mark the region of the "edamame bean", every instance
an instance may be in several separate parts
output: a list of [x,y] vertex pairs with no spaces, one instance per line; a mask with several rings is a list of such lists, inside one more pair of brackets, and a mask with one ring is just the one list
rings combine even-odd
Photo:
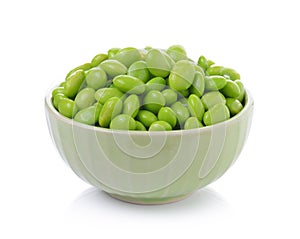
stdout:
[[126,114],[120,114],[113,118],[110,124],[110,129],[125,130],[135,130],[136,128],[136,123],[134,119],[130,116]]
[[75,72],[79,70],[86,71],[92,68],[93,67],[91,63],[86,63],[84,64],[79,66],[71,70],[66,76],[66,80]]
[[219,90],[225,87],[227,83],[226,78],[222,76],[214,75],[212,76],[206,76],[205,79],[205,89],[209,91],[212,90],[217,91],[215,90]]
[[123,106],[123,113],[128,115],[134,118],[135,118],[138,113],[140,106],[140,101],[138,96],[134,94],[131,94],[133,95],[129,95],[124,101]]
[[97,66],[102,62],[107,59],[108,59],[108,55],[107,54],[99,53],[101,54],[97,54],[92,60],[91,63],[92,67],[96,67]]
[[77,113],[77,109],[78,110],[74,101],[70,99],[66,98],[62,98],[59,102],[58,105],[58,109],[61,114],[69,118],[73,118],[73,116]]
[[158,118],[160,121],[164,121],[169,123],[173,129],[173,127],[175,127],[177,120],[175,112],[169,107],[163,107],[159,110],[158,114]]
[[108,55],[108,59],[111,59],[119,52],[120,48],[111,48],[110,50],[109,48],[107,55]]
[[168,48],[166,52],[167,52],[172,59],[176,62],[182,60],[187,60],[187,55],[185,50],[183,46],[179,45],[173,45]]
[[122,97],[124,94],[117,88],[102,88],[96,91],[94,96],[96,100],[102,104],[103,104],[109,99],[113,97],[115,97],[122,98]]
[[174,90],[170,89],[166,89],[162,91],[162,93],[165,99],[166,103],[166,105],[170,106],[171,105],[177,101],[177,94]]
[[231,80],[227,80],[227,84],[221,89],[221,93],[227,97],[234,98],[238,97],[240,94],[240,89],[238,85],[233,81]]
[[205,113],[203,119],[204,124],[207,126],[222,122],[223,121],[227,120],[230,118],[230,114],[229,110],[225,104],[220,103],[215,105],[207,111]]
[[172,129],[171,125],[167,122],[163,121],[157,121],[155,123],[154,121],[151,125],[150,124],[149,131],[168,131],[172,130]]
[[85,88],[79,92],[76,96],[74,101],[79,110],[86,108],[92,105],[95,101],[95,96],[94,98],[95,92],[96,91],[92,88]]
[[206,93],[202,96],[201,100],[206,110],[212,107],[217,104],[222,103],[222,104],[226,104],[226,100],[223,94],[218,91],[212,91],[207,93]]
[[127,48],[120,49],[113,57],[112,55],[112,59],[114,59],[120,62],[126,66],[127,67],[128,67],[133,63],[137,61],[141,60],[141,55],[139,50],[135,48],[131,47],[127,47]]
[[61,93],[63,94],[64,92],[64,87],[60,86],[56,88],[52,91],[52,96],[53,98],[56,94]]
[[142,131],[146,131],[147,129],[146,128],[141,122],[137,121],[136,122],[136,129],[134,130]]
[[244,100],[245,91],[243,83],[239,80],[235,80],[235,83],[239,86],[240,92],[239,96],[237,97],[236,98],[242,103]]
[[207,67],[206,74],[209,75],[222,75],[223,73],[224,67],[222,66],[212,66],[208,68]]
[[121,91],[125,93],[136,94],[142,94],[145,90],[146,88],[144,82],[138,78],[134,77],[135,76],[123,75],[117,75],[113,80],[113,84]]
[[140,121],[144,126],[148,128],[152,123],[158,120],[156,115],[150,111],[146,110],[140,110],[137,115],[136,117],[138,121]]
[[160,77],[155,77],[153,78],[146,83],[146,89],[147,91],[154,90],[162,91],[165,88],[166,84],[166,80],[164,78]]
[[98,120],[100,111],[97,112],[97,105],[93,105],[81,110],[75,115],[74,120],[78,122],[90,125],[95,125],[95,124]]
[[103,107],[99,115],[99,125],[102,127],[108,127],[111,121],[111,119],[118,115],[122,112],[122,101],[117,97],[113,97],[109,99],[108,99],[103,106]]
[[184,123],[190,115],[188,110],[182,103],[177,101],[177,102],[174,103],[171,107],[172,111],[173,110],[176,115],[178,122],[180,125],[184,124]]
[[116,60],[109,59],[104,61],[99,65],[106,73],[106,74],[112,77],[114,77],[118,75],[121,75],[126,74],[127,70],[127,67],[120,62]]
[[72,98],[74,98],[78,92],[85,79],[85,74],[83,70],[78,70],[75,72],[69,77],[67,79],[64,86],[64,93],[67,97]]
[[169,87],[173,89],[179,91],[183,90],[187,90],[192,84],[194,80],[195,70],[193,63],[187,60],[182,60],[177,62],[176,62],[174,66],[171,71],[169,78]]
[[206,58],[204,56],[200,56],[198,60],[198,65],[205,71],[206,71],[208,67],[208,63]]
[[104,70],[100,68],[93,68],[87,72],[86,75],[86,80],[87,86],[92,88],[96,90],[105,86],[107,82],[107,76]]
[[190,88],[190,92],[193,94],[198,95],[196,96],[201,97],[203,95],[205,87],[205,78],[203,74],[197,71],[196,70],[193,83],[191,87]]
[[157,76],[163,77],[167,77],[170,73],[171,69],[174,64],[174,62],[170,56],[163,51],[158,49],[152,49],[148,51],[146,58],[146,62],[148,69],[152,75]]
[[238,114],[243,108],[243,106],[240,101],[234,98],[226,98],[226,104],[232,116]]
[[184,129],[191,129],[203,127],[202,123],[195,117],[190,117],[185,121],[184,125]]
[[147,65],[145,61],[137,61],[130,65],[130,67],[128,69],[128,75],[133,76],[140,79],[141,80],[145,83],[149,80],[151,75],[150,74],[149,69],[148,71]]
[[194,94],[191,94],[188,99],[188,108],[191,115],[192,116],[196,117],[199,121],[203,121],[202,120],[205,110],[204,106],[202,102],[198,96]]
[[223,75],[225,75],[229,76],[230,79],[234,81],[240,79],[240,74],[233,69],[229,68],[224,68],[222,72]]
[[145,109],[150,111],[154,113],[155,114],[157,114],[161,107],[163,107],[165,104],[165,99],[161,92],[160,92],[156,90],[150,90],[145,96],[143,102],[143,106]]
[[66,98],[68,98],[62,93],[57,93],[53,98],[53,104],[56,109],[58,109],[58,105],[61,99]]

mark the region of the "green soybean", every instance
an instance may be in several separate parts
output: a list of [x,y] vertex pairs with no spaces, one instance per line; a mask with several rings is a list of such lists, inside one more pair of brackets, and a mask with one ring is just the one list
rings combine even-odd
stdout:
[[99,53],[101,54],[97,54],[92,60],[91,63],[92,67],[96,67],[97,66],[102,62],[107,59],[108,59],[108,55],[107,54]]
[[171,71],[169,78],[169,87],[173,89],[179,91],[183,90],[187,90],[192,84],[194,80],[195,70],[193,63],[187,60],[182,60],[177,62],[176,62],[174,66]]
[[131,94],[133,95],[129,95],[124,101],[123,106],[123,113],[128,115],[134,118],[135,118],[138,113],[140,106],[140,101],[138,96],[134,94]]
[[79,110],[86,108],[92,105],[95,101],[95,96],[94,98],[95,92],[96,91],[92,88],[84,88],[77,94],[74,101]]
[[86,80],[87,86],[92,88],[96,90],[105,86],[107,82],[107,76],[104,70],[100,68],[93,68],[87,72],[86,75]]
[[208,68],[207,67],[206,74],[209,75],[222,75],[223,73],[224,67],[222,66],[212,66]]
[[189,111],[181,102],[178,101],[174,103],[171,107],[171,108],[174,112],[176,115],[178,122],[180,125],[184,124],[184,123],[187,119],[190,116]]
[[111,58],[117,60],[123,64],[127,67],[128,67],[133,63],[142,59],[140,52],[138,49],[132,47],[129,47],[121,49]]
[[163,121],[157,121],[155,123],[154,121],[151,125],[150,124],[149,131],[168,131],[172,130],[172,129],[171,125],[167,122]]
[[120,62],[116,60],[110,59],[104,61],[99,65],[106,73],[106,74],[112,77],[114,77],[118,75],[122,75],[127,73],[127,67]]
[[90,125],[95,125],[95,124],[98,120],[99,116],[99,112],[100,113],[97,107],[97,105],[93,105],[81,110],[75,115],[74,120],[78,122]]
[[226,104],[226,100],[223,94],[218,91],[211,91],[206,93],[202,96],[201,100],[206,110],[209,109],[215,105],[220,103],[225,104]]
[[222,122],[229,119],[230,118],[230,114],[229,110],[225,104],[220,103],[215,105],[207,111],[205,113],[203,119],[204,124],[207,126]]
[[151,75],[147,67],[147,65],[145,61],[137,61],[130,65],[130,67],[128,69],[128,75],[133,76],[140,79],[141,80],[145,83],[150,79]]
[[85,79],[85,74],[83,70],[78,70],[75,72],[70,76],[67,79],[64,86],[64,93],[67,97],[72,98],[74,98],[78,92],[83,83]]
[[59,101],[58,106],[58,111],[63,115],[69,118],[73,118],[77,111],[78,110],[74,101],[70,99],[66,98],[63,98]]
[[225,87],[227,83],[226,78],[222,76],[214,75],[212,76],[206,76],[205,79],[205,89],[208,90],[219,90]]
[[163,107],[159,110],[158,114],[158,118],[160,121],[164,121],[169,123],[173,129],[174,126],[175,127],[177,120],[177,118],[175,112],[169,107]]
[[113,97],[109,99],[108,99],[103,106],[101,111],[99,115],[99,125],[102,127],[108,127],[111,121],[111,119],[118,115],[122,112],[122,101],[117,97]]
[[222,72],[223,75],[227,75],[230,79],[234,81],[240,79],[240,74],[236,71],[234,69],[228,68],[224,68]]
[[58,105],[61,100],[61,99],[66,98],[68,98],[62,93],[57,93],[53,98],[53,104],[56,109],[58,109]]
[[102,104],[103,104],[109,99],[113,97],[123,98],[121,97],[124,95],[119,89],[115,88],[102,88],[96,91],[94,96],[96,100]]
[[136,128],[136,123],[134,119],[130,116],[126,114],[120,114],[113,118],[110,124],[110,129],[125,130],[135,130]]
[[204,106],[202,102],[198,96],[194,94],[191,94],[188,99],[188,108],[191,115],[192,116],[196,117],[199,121],[203,121],[202,120],[205,110]]
[[136,129],[134,130],[142,131],[146,131],[147,130],[145,126],[139,121],[136,121]]
[[64,87],[60,86],[56,88],[52,91],[52,96],[53,98],[56,94],[61,93],[63,94],[64,92]]
[[227,80],[227,83],[224,88],[221,89],[222,94],[226,96],[226,97],[235,98],[239,96],[240,94],[240,89],[239,87],[235,82],[231,80]]
[[241,102],[245,101],[244,100],[245,93],[245,89],[243,84],[240,80],[236,80],[235,83],[239,86],[240,92],[239,96],[237,97],[236,98]]
[[196,70],[193,83],[191,87],[190,88],[190,92],[193,94],[198,95],[196,96],[201,97],[203,95],[205,87],[205,78],[203,74],[197,71]]
[[152,123],[158,120],[157,116],[153,113],[151,111],[145,110],[140,110],[137,115],[136,118],[139,121],[146,127],[148,128]]
[[145,89],[146,89],[145,84],[142,80],[133,76],[125,75],[117,75],[113,80],[113,84],[121,91],[125,93],[136,94],[140,94],[144,93]]
[[165,88],[166,84],[166,80],[164,78],[160,77],[155,77],[153,78],[146,83],[146,89],[147,91],[154,90],[162,91]]
[[206,58],[202,55],[202,56],[199,57],[198,61],[198,65],[205,71],[206,71],[208,67],[208,63]]
[[146,58],[146,62],[148,69],[152,75],[157,76],[163,77],[167,77],[169,75],[173,65],[174,65],[174,61],[172,59],[168,54],[163,51],[159,49],[152,49],[148,51]]
[[195,117],[190,117],[185,121],[184,125],[184,129],[191,129],[203,127],[202,123]]
[[147,110],[148,110],[154,113],[155,114],[157,114],[161,107],[163,107],[165,104],[165,99],[161,92],[160,92],[156,90],[152,90],[148,92],[144,97],[143,103],[143,107]]
[[226,98],[226,104],[232,116],[238,114],[243,108],[243,107],[242,103],[238,100],[234,98]]
[[176,102],[178,97],[176,92],[174,90],[170,89],[166,89],[162,91],[162,95],[164,96],[166,103],[166,105],[170,106],[171,105]]
[[107,56],[108,54],[108,59],[112,59],[120,50],[120,48],[110,48],[108,51]]
[[179,45],[173,45],[169,47],[166,52],[167,52],[170,57],[176,62],[182,60],[187,60],[187,55],[186,51],[183,46]]
[[68,76],[70,76],[75,72],[79,70],[86,71],[92,68],[93,67],[91,63],[87,63],[83,64],[73,69],[66,75],[66,79],[70,77]]

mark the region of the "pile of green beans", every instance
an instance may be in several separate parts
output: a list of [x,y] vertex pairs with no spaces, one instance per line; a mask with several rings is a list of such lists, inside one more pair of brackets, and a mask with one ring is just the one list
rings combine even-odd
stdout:
[[237,114],[243,109],[245,91],[238,72],[231,68],[220,66],[201,55],[196,63],[188,57],[185,48],[179,45],[174,45],[165,50],[161,49],[148,47],[138,49],[133,47],[109,49],[107,53],[102,53],[95,56],[92,61],[79,66],[70,71],[62,83],[52,91],[52,103],[59,113],[69,118],[82,123],[110,129],[151,131],[189,129],[197,128],[212,125],[224,121]]

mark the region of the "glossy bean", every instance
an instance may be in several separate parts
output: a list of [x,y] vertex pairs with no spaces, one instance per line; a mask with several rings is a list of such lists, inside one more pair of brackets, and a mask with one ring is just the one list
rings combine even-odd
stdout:
[[145,89],[146,89],[145,84],[142,80],[133,76],[125,75],[117,75],[113,80],[113,84],[121,91],[125,93],[136,94],[140,94],[144,93]]
[[169,87],[173,89],[179,91],[183,90],[187,90],[192,84],[194,80],[195,70],[193,63],[187,60],[182,60],[177,62],[176,62],[174,66],[171,71],[169,78]]
[[94,96],[96,100],[102,104],[103,104],[109,99],[113,97],[123,98],[121,97],[124,95],[119,89],[115,88],[102,88],[96,91]]
[[174,90],[170,89],[166,89],[162,91],[162,95],[164,96],[166,103],[166,105],[170,106],[171,105],[177,101],[177,97],[178,97],[176,92]]
[[127,73],[127,67],[120,62],[116,60],[110,59],[104,61],[99,65],[106,73],[106,74],[112,77],[114,77],[118,75],[122,75]]
[[212,91],[207,93],[206,93],[202,96],[201,100],[206,110],[212,107],[217,104],[222,103],[222,104],[226,104],[226,100],[223,94],[218,91]]
[[140,110],[137,115],[136,118],[139,121],[146,127],[148,128],[152,123],[158,120],[156,115],[150,111],[146,110]]
[[136,129],[134,130],[142,131],[146,131],[147,130],[145,126],[139,121],[136,121]]
[[149,131],[168,131],[172,130],[172,129],[171,125],[167,122],[163,121],[156,121],[152,123],[149,128]]
[[148,71],[147,65],[145,61],[137,61],[130,65],[130,67],[128,69],[128,75],[133,76],[140,79],[141,80],[145,83],[149,80],[151,75],[150,74],[149,69]]
[[203,121],[202,120],[205,110],[204,106],[202,102],[198,96],[194,94],[191,94],[188,99],[188,108],[191,115],[192,116],[196,117],[199,121]]
[[107,53],[108,57],[108,59],[111,59],[119,52],[120,48],[110,48]]
[[108,99],[103,106],[99,115],[99,119],[98,121],[100,126],[103,127],[108,127],[111,121],[111,119],[118,115],[122,112],[122,101],[117,97],[113,97],[109,99]]
[[158,118],[160,121],[164,121],[169,123],[173,129],[174,126],[175,127],[177,120],[177,118],[175,112],[169,107],[163,107],[159,110],[158,114]]
[[146,89],[147,91],[154,90],[162,91],[165,88],[166,84],[166,80],[164,78],[160,77],[155,77],[153,78],[146,83]]
[[190,88],[190,92],[193,94],[198,95],[196,96],[201,97],[203,95],[205,87],[205,76],[201,73],[197,71],[196,70],[193,83],[191,87]]
[[103,53],[99,53],[101,54],[97,54],[92,60],[91,63],[92,67],[96,67],[97,66],[102,62],[107,59],[108,59],[108,55]]
[[166,52],[167,52],[170,57],[176,62],[182,60],[187,60],[187,55],[186,51],[183,46],[179,45],[173,45],[168,48]]
[[144,97],[143,102],[143,106],[145,109],[150,111],[154,113],[155,114],[157,114],[161,107],[163,107],[165,104],[165,99],[161,92],[160,92],[156,90],[150,90]]
[[71,70],[66,76],[66,80],[75,72],[79,70],[86,71],[92,68],[93,67],[91,63],[86,63],[84,64],[83,64]]
[[78,122],[90,125],[96,125],[94,124],[98,121],[99,115],[100,112],[97,112],[97,106],[95,105],[93,105],[91,106],[81,110],[75,115],[74,120]]
[[245,90],[243,83],[239,80],[236,80],[235,83],[239,86],[240,92],[239,96],[235,98],[237,98],[242,104],[244,102]]
[[212,66],[208,68],[207,67],[206,74],[209,75],[222,75],[223,73],[224,67],[222,66]]
[[243,106],[240,101],[234,98],[226,98],[226,104],[232,116],[238,114],[243,108]]
[[64,86],[64,93],[67,97],[72,98],[74,98],[78,92],[82,85],[85,79],[85,74],[83,70],[78,70],[75,72],[70,76],[67,79]]
[[228,68],[224,68],[222,72],[223,75],[225,75],[229,76],[230,79],[234,81],[240,79],[240,74],[236,71],[234,69]]
[[112,119],[109,127],[110,129],[125,130],[135,130],[136,128],[136,123],[134,119],[130,116],[127,114],[122,114],[118,115]]
[[195,117],[190,117],[185,121],[184,125],[184,129],[190,129],[199,128],[203,127],[202,123]]
[[69,118],[73,118],[77,111],[78,110],[74,101],[70,99],[66,98],[63,98],[59,101],[58,106],[58,111],[63,115]]
[[179,124],[181,125],[185,124],[184,123],[187,119],[190,116],[189,111],[182,103],[177,101],[177,102],[174,103],[171,107],[171,108],[175,113]]
[[68,98],[62,93],[57,93],[53,98],[53,104],[56,109],[58,109],[58,105],[61,99],[66,98]]
[[132,47],[129,47],[121,49],[111,58],[120,62],[126,66],[127,67],[128,67],[133,63],[142,59],[140,52],[138,49]]
[[170,56],[163,51],[158,49],[152,49],[148,51],[146,58],[146,62],[148,69],[152,75],[157,76],[163,77],[167,77],[169,75],[173,65],[174,65],[174,62]]
[[239,96],[240,94],[240,90],[239,86],[234,82],[236,81],[228,80],[227,79],[227,83],[224,88],[221,89],[221,93],[225,96],[231,98],[235,98]]
[[203,119],[204,124],[207,126],[222,122],[229,119],[230,117],[230,113],[228,107],[224,104],[220,103],[215,105],[207,111],[205,113]]
[[103,87],[107,84],[107,76],[104,70],[100,68],[94,68],[90,70],[86,73],[86,80],[87,86],[92,88],[96,90]]
[[60,86],[58,87],[56,87],[52,92],[52,96],[53,98],[56,94],[61,93],[63,94],[64,92],[64,87]]
[[131,94],[133,95],[129,95],[124,101],[123,106],[123,113],[128,115],[134,118],[135,118],[138,113],[140,106],[140,101],[138,96],[134,94]]
[[77,94],[74,101],[79,110],[86,108],[92,105],[95,101],[95,96],[94,98],[95,92],[96,91],[92,88],[84,88]]
[[198,62],[197,62],[200,67],[205,71],[207,70],[208,66],[207,60],[203,55],[199,57]]
[[205,89],[209,91],[213,90],[213,91],[222,89],[223,88],[226,86],[227,82],[225,77],[216,75],[212,75],[214,76],[206,76],[205,79]]

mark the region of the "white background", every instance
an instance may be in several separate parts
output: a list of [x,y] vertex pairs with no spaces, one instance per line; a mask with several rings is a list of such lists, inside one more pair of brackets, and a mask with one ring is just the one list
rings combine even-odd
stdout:
[[[53,1],[13,0],[0,2],[0,99],[1,111],[0,137],[1,141],[0,190],[0,238],[128,238],[231,238],[300,238],[300,201],[299,187],[300,177],[299,136],[300,45],[299,28],[300,17],[298,1],[287,0],[283,1],[161,1]],[[242,80],[255,99],[255,110],[251,132],[242,153],[234,166],[220,179],[181,202],[157,206],[141,206],[124,203],[113,199],[83,182],[63,163],[50,138],[44,113],[44,96],[50,87],[63,81],[69,69],[91,60],[93,56],[112,47],[134,46],[140,48],[148,45],[164,49],[173,44],[182,44],[194,61],[202,54],[220,64],[237,69],[242,74]]]

